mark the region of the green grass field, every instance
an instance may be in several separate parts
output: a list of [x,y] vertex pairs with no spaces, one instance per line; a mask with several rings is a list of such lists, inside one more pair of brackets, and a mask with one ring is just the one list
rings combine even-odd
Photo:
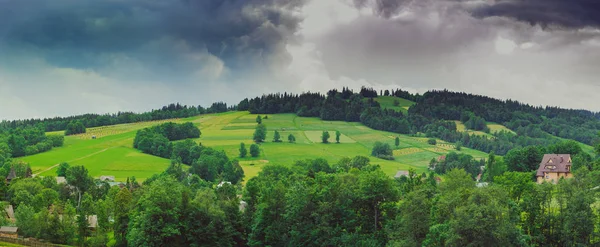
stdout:
[[[323,121],[317,118],[298,117],[294,114],[273,114],[262,120],[268,130],[266,142],[260,145],[261,151],[260,157],[239,159],[246,174],[246,179],[257,175],[265,164],[280,164],[289,165],[298,160],[307,159],[323,158],[332,164],[344,157],[353,157],[358,155],[369,156],[374,143],[378,141],[388,143],[396,149],[394,153],[395,160],[391,161],[370,157],[373,164],[379,164],[386,173],[392,176],[399,170],[415,169],[419,172],[426,172],[430,160],[454,150],[454,146],[439,140],[437,146],[427,145],[427,138],[419,138],[371,129],[361,124],[338,121]],[[169,164],[169,160],[141,153],[132,147],[133,139],[137,130],[162,123],[166,121],[149,122],[90,128],[86,134],[66,137],[64,147],[56,148],[48,152],[20,158],[31,165],[33,172],[42,176],[55,176],[56,165],[65,161],[73,165],[85,165],[92,176],[113,175],[117,181],[124,181],[127,177],[134,176],[139,180],[143,180],[155,174],[164,171]],[[228,112],[224,113],[204,115],[183,119],[172,120],[176,122],[192,122],[201,129],[201,137],[194,140],[204,145],[223,150],[232,158],[238,157],[240,143],[244,142],[248,148],[252,143],[252,135],[254,131],[256,115],[245,112]],[[472,155],[477,158],[486,158],[487,154],[464,147],[461,152]],[[324,130],[330,131],[330,144],[321,144],[321,135]],[[274,130],[280,131],[282,142],[278,143],[272,142]],[[288,134],[293,134],[296,138],[296,143],[287,143]],[[341,131],[340,143],[335,143],[335,131]],[[398,148],[394,147],[394,141],[397,135],[401,140]]]
[[[395,110],[396,111],[400,111],[405,113],[408,111],[409,107],[415,104],[415,102],[401,98],[392,96],[379,96],[374,100],[376,101],[380,104],[382,108],[391,109]],[[396,99],[399,103],[398,107],[397,105],[395,107],[394,102]]]

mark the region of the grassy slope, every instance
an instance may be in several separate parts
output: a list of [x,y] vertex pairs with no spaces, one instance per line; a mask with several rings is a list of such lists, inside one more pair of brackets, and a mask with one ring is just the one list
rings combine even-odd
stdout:
[[[333,164],[343,157],[352,157],[358,155],[369,156],[373,144],[377,141],[386,142],[393,146],[397,134],[373,130],[360,124],[337,121],[323,121],[317,118],[298,117],[293,114],[270,115],[262,121],[268,128],[267,142],[261,145],[261,156],[256,158],[243,158],[240,162],[248,178],[256,175],[266,163],[274,163],[288,165],[299,159],[324,158]],[[73,165],[85,165],[89,170],[91,175],[97,177],[101,175],[114,175],[117,180],[123,181],[130,175],[142,180],[156,173],[162,172],[169,164],[168,160],[144,154],[131,147],[135,133],[139,129],[158,124],[158,121],[88,129],[87,134],[66,137],[65,146],[48,152],[22,158],[22,160],[30,163],[35,173],[41,172],[42,176],[53,176],[56,168],[48,169],[61,162],[68,162]],[[201,128],[202,136],[196,140],[204,145],[223,150],[231,157],[238,157],[239,143],[244,142],[248,148],[252,143],[252,135],[254,130],[256,115],[245,112],[229,112],[175,120],[175,122],[192,122]],[[453,150],[452,145],[439,141],[437,146],[428,145],[425,138],[416,138],[400,135],[401,145],[394,152],[395,162],[371,157],[373,163],[380,165],[387,174],[394,175],[396,171],[414,168],[419,172],[426,172],[429,161]],[[330,144],[320,144],[320,136],[323,130],[330,131]],[[461,151],[480,158],[486,157],[485,153],[465,148]],[[273,130],[278,130],[284,142],[272,143]],[[341,143],[335,144],[335,130],[342,132]],[[288,134],[294,134],[297,140],[295,144],[287,143]],[[98,139],[91,139],[91,135],[96,135]]]
[[[415,102],[401,98],[396,97],[392,96],[380,96],[374,99],[380,104],[382,108],[392,109],[397,111],[401,111],[405,113],[407,112],[409,107],[415,104]],[[396,106],[394,104],[394,100],[398,100],[400,105]]]

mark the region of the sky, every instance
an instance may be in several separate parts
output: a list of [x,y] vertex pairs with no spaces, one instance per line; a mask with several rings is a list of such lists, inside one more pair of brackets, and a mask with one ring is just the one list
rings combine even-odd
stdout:
[[172,103],[207,106],[219,100],[233,105],[244,98],[277,92],[325,92],[332,88],[348,87],[357,89],[363,86],[385,89],[399,88],[420,94],[432,89],[446,89],[517,100],[534,105],[545,105],[600,111],[600,20],[600,2],[583,0],[190,0],[0,0],[0,119],[64,116],[86,113],[142,112]]

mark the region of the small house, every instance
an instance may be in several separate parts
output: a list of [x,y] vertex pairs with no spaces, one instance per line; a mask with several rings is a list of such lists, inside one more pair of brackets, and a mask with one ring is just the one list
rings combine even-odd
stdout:
[[395,174],[394,178],[399,178],[403,176],[407,177],[409,176],[409,172],[404,170],[399,170],[401,171],[397,171],[396,176]]
[[115,181],[115,176],[100,176],[100,180],[102,181],[113,182]]
[[9,204],[10,205],[5,206],[4,210],[5,212],[5,217],[11,222],[15,222],[16,219],[15,218],[13,206]]
[[13,238],[18,238],[18,227],[5,226],[1,226],[3,227],[0,227],[0,237]]
[[232,185],[232,183],[227,181],[224,181],[220,182],[217,186],[217,188],[219,188],[226,184]]
[[16,173],[14,169],[14,167],[11,167],[9,174],[6,178],[6,183],[10,183],[12,180],[16,178]]
[[572,160],[570,154],[545,154],[539,167],[536,174],[538,184],[539,183],[548,182],[553,183],[557,183],[560,178],[572,178],[573,176],[571,172]]
[[56,176],[56,180],[57,184],[65,184],[67,183],[66,178],[62,176],[58,176],[57,178]]

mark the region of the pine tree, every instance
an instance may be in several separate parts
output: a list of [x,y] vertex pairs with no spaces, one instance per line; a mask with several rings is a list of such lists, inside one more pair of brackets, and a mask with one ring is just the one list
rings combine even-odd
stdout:
[[278,131],[274,131],[274,137],[273,142],[281,142],[281,138],[279,133]]
[[246,150],[245,145],[242,141],[242,143],[240,143],[240,150],[239,148],[240,154],[240,158],[245,158],[247,155],[247,148]]

